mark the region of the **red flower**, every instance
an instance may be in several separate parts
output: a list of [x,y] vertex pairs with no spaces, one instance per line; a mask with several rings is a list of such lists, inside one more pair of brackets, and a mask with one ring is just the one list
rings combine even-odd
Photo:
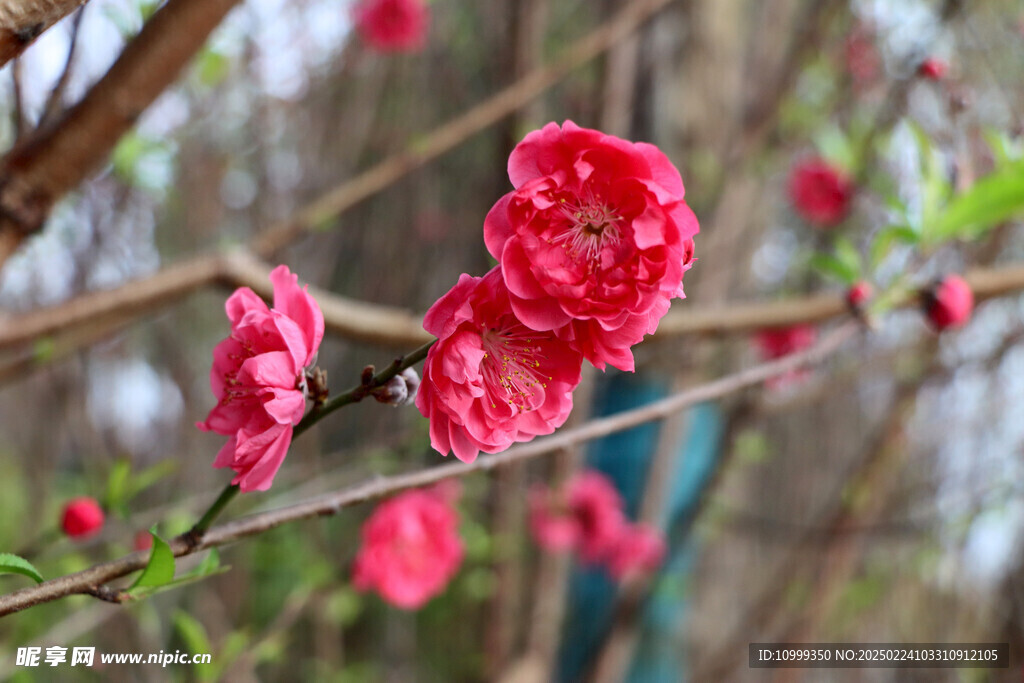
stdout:
[[580,380],[582,355],[571,343],[558,339],[552,331],[540,332],[528,328],[514,315],[499,267],[480,278],[463,274],[457,284],[431,307],[424,319],[424,329],[439,338],[424,362],[422,382],[415,402],[421,413],[430,420],[431,445],[444,456],[451,450],[461,461],[472,462],[481,450],[492,454],[501,451],[518,441],[528,441],[537,435],[550,434],[565,421],[572,407],[571,393]]
[[811,225],[822,228],[833,226],[843,220],[849,211],[853,193],[853,184],[847,175],[819,157],[800,161],[792,170],[789,180],[789,193],[791,201],[798,214]]
[[535,539],[539,546],[550,551],[579,550],[583,562],[592,563],[605,561],[614,549],[627,523],[622,499],[614,485],[605,475],[591,469],[578,474],[568,481],[561,491],[551,491],[540,488],[532,489],[530,496],[530,525]]
[[353,8],[353,17],[358,31],[364,40],[375,49],[384,52],[408,52],[420,50],[425,42],[430,17],[428,5],[422,0],[362,0]]
[[758,332],[755,338],[763,359],[770,360],[780,358],[812,346],[816,339],[816,328],[810,325],[794,325],[789,327],[771,328],[762,330]]
[[197,423],[198,429],[215,432],[231,437],[215,458],[214,467],[230,467],[237,473],[231,483],[239,485],[242,492],[268,489],[285,457],[292,438],[293,426],[301,420],[305,409],[304,368],[313,362],[324,333],[324,318],[314,299],[297,285],[297,278],[282,264],[269,275],[274,287],[274,308],[270,309],[250,288],[239,288],[226,302],[226,311],[231,324],[231,335],[215,348],[210,378],[212,390],[219,402],[210,412],[205,422]]
[[969,286],[963,278],[954,274],[947,276],[923,295],[924,309],[926,315],[935,330],[940,332],[946,329],[961,327],[969,320],[974,307],[974,296]]
[[416,609],[441,592],[457,572],[464,555],[463,545],[458,533],[458,515],[445,494],[430,490],[409,490],[379,505],[363,525],[361,534],[363,543],[355,559],[353,570],[353,585],[359,590],[376,590],[386,602],[405,609]]
[[609,573],[617,580],[622,580],[632,575],[649,575],[657,571],[664,559],[666,552],[665,539],[659,530],[646,524],[627,525],[621,533],[609,556],[607,565]]
[[948,70],[948,64],[942,60],[934,57],[929,57],[920,63],[918,67],[918,75],[926,79],[936,81],[943,79]]
[[68,536],[74,538],[86,538],[99,532],[102,528],[105,518],[104,512],[97,501],[90,497],[78,497],[67,502],[63,509],[61,526],[64,533]]
[[865,281],[858,281],[847,290],[846,297],[846,301],[849,306],[856,311],[861,309],[874,295],[874,291],[872,285]]
[[607,362],[626,371],[635,367],[630,347],[655,330],[672,297],[683,297],[682,277],[693,261],[693,237],[698,231],[698,222],[684,200],[684,188],[677,170],[660,150],[649,144],[633,143],[567,122],[560,128],[555,122],[527,135],[510,156],[508,167],[514,190],[498,201],[485,218],[484,235],[488,250],[501,264],[514,312],[526,326],[536,330],[555,330],[560,338],[576,342],[587,359],[602,370]]

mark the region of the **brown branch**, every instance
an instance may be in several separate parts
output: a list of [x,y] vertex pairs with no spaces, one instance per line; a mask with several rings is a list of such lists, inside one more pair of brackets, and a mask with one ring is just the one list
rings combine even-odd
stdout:
[[84,4],[88,0],[0,0],[0,67],[21,54],[37,37],[65,16]]
[[[247,286],[269,299],[271,290],[266,276],[271,267],[240,251],[190,259],[167,267],[152,276],[109,290],[86,294],[52,307],[8,317],[0,316],[0,350],[18,348],[52,335],[73,335],[76,328],[105,326],[106,336],[159,307],[173,303],[202,287],[217,283],[230,287]],[[806,323],[818,325],[848,313],[841,294],[825,294],[770,302],[754,302],[707,308],[680,305],[662,320],[654,341],[690,334],[715,335],[749,333],[760,329]],[[327,330],[338,337],[404,349],[430,340],[421,327],[422,315],[401,308],[382,306],[346,298],[312,287],[310,291],[323,309]],[[965,276],[979,302],[1024,289],[1024,264],[969,271]],[[0,365],[0,381],[43,364],[38,360],[20,358]],[[61,356],[104,337],[85,333],[60,342]],[[903,303],[906,308],[915,304],[912,300]]]
[[[500,454],[480,457],[473,463],[458,462],[400,475],[376,478],[358,485],[281,508],[245,517],[209,529],[198,544],[191,544],[185,534],[171,540],[170,547],[177,558],[209,548],[226,545],[295,521],[336,514],[343,508],[389,495],[405,489],[429,485],[439,481],[528,459],[599,438],[648,422],[664,418],[694,404],[718,398],[804,366],[820,362],[833,353],[857,331],[857,324],[849,321],[810,349],[785,358],[756,366],[634,409],[589,422],[581,426],[511,448]],[[56,578],[0,597],[0,617],[74,594],[106,594],[105,584],[139,570],[147,564],[148,552],[139,551],[73,574]]]
[[265,231],[255,243],[255,252],[265,258],[292,242],[303,232],[314,229],[431,161],[520,108],[566,77],[571,72],[609,49],[627,37],[654,14],[673,0],[635,0],[593,31],[568,46],[552,63],[533,70],[498,93],[429,133],[407,151],[392,156],[324,195],[288,221]]
[[40,229],[54,204],[65,194],[76,187],[104,161],[120,137],[132,127],[140,115],[173,80],[238,0],[170,0],[159,10],[125,49],[104,77],[93,86],[83,99],[53,125],[39,131],[10,150],[0,166],[0,266],[25,238]]

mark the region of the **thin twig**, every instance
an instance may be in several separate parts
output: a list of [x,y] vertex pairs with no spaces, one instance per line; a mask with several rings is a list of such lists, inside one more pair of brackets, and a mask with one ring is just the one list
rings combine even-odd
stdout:
[[505,117],[510,115],[560,81],[573,71],[609,49],[633,33],[641,25],[673,0],[634,0],[592,32],[566,47],[552,63],[533,70],[503,90],[427,134],[410,149],[388,158],[322,196],[287,221],[265,231],[255,242],[255,252],[265,258],[292,242],[302,233],[316,228],[465,141]]
[[[386,496],[405,489],[429,485],[448,478],[463,476],[535,457],[599,438],[648,422],[661,419],[694,404],[718,398],[804,366],[820,362],[833,353],[857,331],[859,325],[850,321],[829,335],[813,348],[776,361],[769,362],[673,395],[641,407],[589,422],[581,426],[511,448],[500,454],[480,457],[472,463],[454,463],[389,477],[378,477],[358,485],[281,508],[239,519],[209,529],[199,544],[192,546],[185,534],[170,541],[171,552],[177,557],[228,544],[300,520],[335,514],[347,507]],[[146,551],[137,551],[121,558],[0,597],[0,617],[32,606],[75,594],[93,593],[110,581],[126,576],[144,567],[150,554]]]
[[44,106],[38,124],[40,128],[53,119],[60,111],[64,94],[70,80],[77,45],[81,31],[81,26],[85,10],[84,4],[76,13],[73,19],[67,56],[59,78],[53,87]]

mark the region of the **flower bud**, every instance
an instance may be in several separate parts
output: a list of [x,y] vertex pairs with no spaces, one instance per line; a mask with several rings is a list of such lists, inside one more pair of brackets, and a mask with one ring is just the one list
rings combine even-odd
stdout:
[[66,535],[73,538],[85,538],[100,532],[104,522],[104,513],[97,501],[90,497],[80,497],[68,501],[63,510],[61,528]]
[[850,287],[846,294],[846,303],[855,311],[861,310],[868,301],[873,297],[874,293],[872,285],[865,281],[859,281]]
[[133,539],[133,548],[138,551],[142,551],[151,549],[153,545],[153,541],[151,533],[145,530],[140,530],[135,535]]
[[922,293],[922,301],[925,314],[936,331],[940,332],[948,328],[955,328],[964,325],[970,317],[974,306],[974,296],[969,286],[963,278],[955,274],[947,276],[929,290]]
[[394,406],[400,406],[409,405],[414,402],[420,383],[420,379],[414,368],[407,368],[380,387],[371,391],[371,395],[379,402]]
[[920,77],[930,80],[937,81],[943,79],[948,70],[948,64],[942,60],[934,57],[929,57],[920,63],[917,72]]

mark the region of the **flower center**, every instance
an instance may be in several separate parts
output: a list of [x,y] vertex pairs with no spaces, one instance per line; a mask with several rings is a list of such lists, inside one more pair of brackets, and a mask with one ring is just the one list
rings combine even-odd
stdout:
[[551,243],[562,245],[571,259],[576,261],[582,258],[587,261],[594,261],[606,246],[613,247],[618,244],[621,235],[619,227],[622,219],[616,211],[603,202],[600,196],[588,193],[588,197],[571,201],[563,197],[558,200],[558,210],[568,221],[567,227],[551,239]]
[[482,336],[485,353],[481,369],[485,384],[492,401],[491,407],[496,409],[498,401],[502,401],[522,412],[528,412],[537,408],[543,403],[547,382],[553,378],[541,373],[541,361],[545,358],[541,353],[541,348],[535,344],[533,337],[536,333],[520,325],[521,331],[511,328],[499,331],[492,329],[485,331]]

